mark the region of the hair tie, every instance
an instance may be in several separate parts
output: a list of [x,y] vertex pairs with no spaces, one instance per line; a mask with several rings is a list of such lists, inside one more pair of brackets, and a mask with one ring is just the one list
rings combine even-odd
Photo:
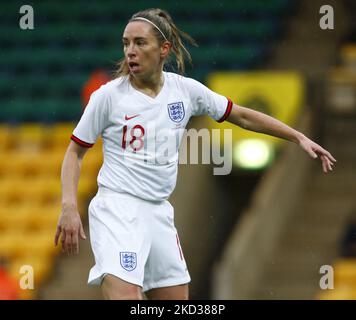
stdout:
[[136,20],[140,20],[145,21],[149,23],[157,29],[161,34],[166,41],[168,41],[168,40],[164,34],[158,26],[154,23],[148,19],[141,17],[136,17],[132,19],[131,20],[131,21]]

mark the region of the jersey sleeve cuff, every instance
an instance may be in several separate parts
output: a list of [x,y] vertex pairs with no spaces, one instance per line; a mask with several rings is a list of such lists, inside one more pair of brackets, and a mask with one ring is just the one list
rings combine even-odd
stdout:
[[71,136],[71,140],[72,140],[79,145],[86,148],[90,148],[95,144],[88,143],[83,141],[72,134]]
[[226,120],[230,114],[232,109],[233,103],[231,99],[227,98],[228,102],[226,110],[223,116],[216,122],[220,123]]

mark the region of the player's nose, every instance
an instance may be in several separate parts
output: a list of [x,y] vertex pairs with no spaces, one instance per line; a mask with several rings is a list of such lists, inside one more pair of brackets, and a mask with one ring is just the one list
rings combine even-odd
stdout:
[[135,45],[132,43],[130,43],[130,44],[127,48],[126,54],[127,52],[128,57],[131,57],[136,55]]

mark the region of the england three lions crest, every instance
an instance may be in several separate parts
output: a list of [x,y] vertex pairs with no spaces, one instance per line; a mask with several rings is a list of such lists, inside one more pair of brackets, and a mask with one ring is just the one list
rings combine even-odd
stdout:
[[181,122],[184,118],[185,114],[184,106],[183,102],[176,102],[167,105],[168,111],[169,116],[171,120],[177,123]]
[[128,271],[131,271],[135,269],[137,264],[137,257],[136,253],[132,252],[120,252],[120,263],[123,268]]

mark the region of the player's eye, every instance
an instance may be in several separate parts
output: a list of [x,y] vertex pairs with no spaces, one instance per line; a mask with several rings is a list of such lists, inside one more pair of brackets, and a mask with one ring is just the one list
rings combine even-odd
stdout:
[[137,43],[137,45],[142,46],[146,44],[146,42],[142,40],[138,40]]

